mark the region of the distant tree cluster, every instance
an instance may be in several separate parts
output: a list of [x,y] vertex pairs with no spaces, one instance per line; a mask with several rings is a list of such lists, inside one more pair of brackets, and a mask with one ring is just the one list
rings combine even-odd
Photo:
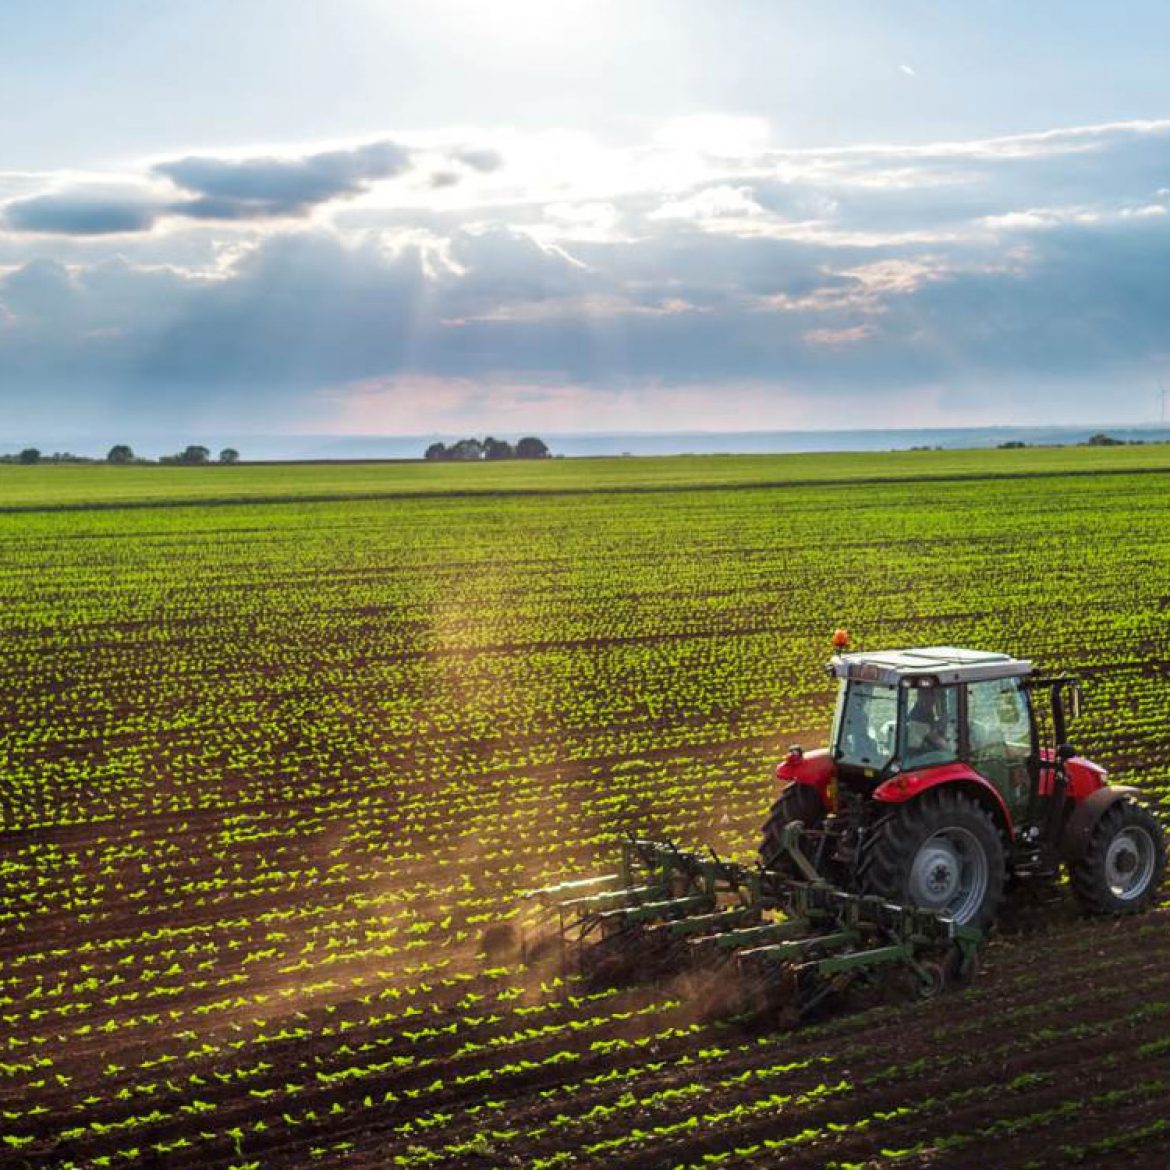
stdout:
[[[110,448],[104,460],[62,452],[45,455],[37,448],[28,447],[15,454],[0,455],[0,463],[36,464],[41,463],[70,463],[91,464],[104,462],[113,465],[150,464],[151,460],[136,455],[128,444],[116,444]],[[209,448],[192,444],[179,453],[160,457],[157,462],[164,465],[204,465],[212,462]],[[240,461],[239,451],[228,446],[219,452],[217,460],[218,464],[234,464]]]
[[[209,449],[199,445],[190,445],[181,452],[171,455],[160,456],[159,464],[172,465],[208,465],[211,461],[211,453]],[[217,462],[221,464],[233,464],[238,462],[240,458],[238,450],[232,448],[224,448],[219,453]]]
[[433,443],[425,450],[425,459],[429,461],[466,461],[546,458],[550,456],[549,448],[541,439],[531,436],[521,438],[514,446],[506,441],[489,436],[482,440],[471,438],[462,439],[448,446],[440,442]]

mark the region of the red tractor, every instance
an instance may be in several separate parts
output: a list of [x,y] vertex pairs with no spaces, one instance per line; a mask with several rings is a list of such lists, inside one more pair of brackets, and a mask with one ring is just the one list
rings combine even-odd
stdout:
[[785,844],[785,826],[801,822],[800,849],[823,878],[837,888],[927,910],[982,931],[994,919],[1009,882],[1055,877],[1065,865],[1076,900],[1092,915],[1125,915],[1147,910],[1156,898],[1167,858],[1162,826],[1130,787],[1109,786],[1104,769],[1079,755],[1066,738],[1067,722],[1080,713],[1081,687],[1070,677],[1042,677],[1029,662],[1001,654],[945,647],[858,653],[844,652],[848,637],[839,630],[828,669],[840,682],[829,748],[806,752],[793,746],[775,774],[784,784],[764,828],[760,856],[764,869],[791,869],[792,857]]
[[[557,913],[562,943],[584,970],[607,979],[656,976],[681,964],[712,973],[724,986],[747,988],[746,1001],[787,997],[799,1016],[817,1010],[854,987],[883,987],[891,971],[923,997],[965,982],[975,974],[978,950],[1009,886],[1055,878],[1066,866],[1073,894],[1091,915],[1127,915],[1147,910],[1155,902],[1167,860],[1163,829],[1132,788],[1109,786],[1103,768],[1079,756],[1066,739],[1067,722],[1080,712],[1081,688],[1071,677],[1042,677],[1029,662],[1001,654],[944,647],[847,654],[847,635],[839,630],[828,670],[840,681],[829,749],[805,752],[794,746],[776,771],[784,785],[764,827],[756,866],[633,835],[623,844],[616,871],[531,892],[544,914]],[[743,979],[727,980],[723,965],[733,961]]]

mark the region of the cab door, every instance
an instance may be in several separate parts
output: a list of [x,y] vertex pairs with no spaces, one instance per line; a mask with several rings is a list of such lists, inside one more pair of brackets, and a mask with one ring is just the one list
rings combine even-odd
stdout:
[[968,761],[972,768],[994,785],[1005,801],[1014,824],[1024,824],[1030,809],[1035,761],[1031,708],[1028,695],[1019,676],[967,684],[966,743]]

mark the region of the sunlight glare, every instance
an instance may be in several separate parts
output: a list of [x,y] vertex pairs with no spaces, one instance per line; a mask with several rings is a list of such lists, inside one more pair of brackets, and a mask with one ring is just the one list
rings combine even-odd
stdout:
[[550,50],[569,43],[577,45],[597,34],[605,5],[602,0],[493,0],[489,4],[478,0],[428,0],[427,9],[446,32],[482,45],[486,51],[521,51]]

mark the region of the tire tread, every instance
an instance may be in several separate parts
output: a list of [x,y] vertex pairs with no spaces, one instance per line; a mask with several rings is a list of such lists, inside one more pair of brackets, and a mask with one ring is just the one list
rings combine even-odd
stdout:
[[914,856],[923,841],[933,833],[940,831],[954,816],[974,816],[984,823],[989,834],[999,845],[998,858],[989,857],[988,889],[981,909],[970,923],[986,930],[993,920],[1003,896],[1006,877],[1002,834],[994,818],[981,804],[961,793],[943,789],[934,789],[917,798],[896,807],[870,827],[861,849],[858,866],[858,882],[863,893],[879,895],[895,902],[902,902],[905,880]]

